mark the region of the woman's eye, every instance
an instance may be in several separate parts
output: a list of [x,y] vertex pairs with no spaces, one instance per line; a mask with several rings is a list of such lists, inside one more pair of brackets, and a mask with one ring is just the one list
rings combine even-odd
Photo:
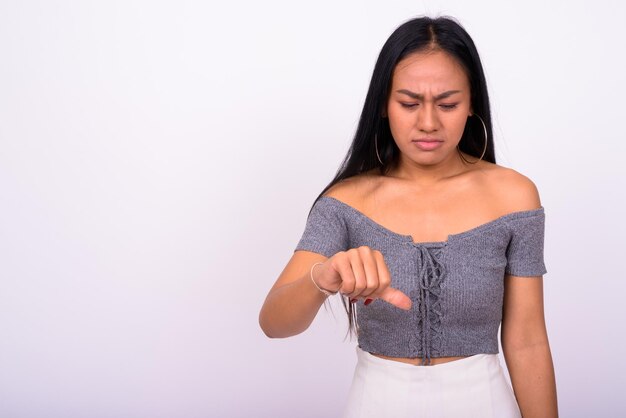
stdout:
[[411,103],[400,103],[402,107],[407,108],[412,108],[416,106],[417,106],[417,104]]
[[456,108],[458,104],[441,104],[440,107],[445,110],[451,110]]

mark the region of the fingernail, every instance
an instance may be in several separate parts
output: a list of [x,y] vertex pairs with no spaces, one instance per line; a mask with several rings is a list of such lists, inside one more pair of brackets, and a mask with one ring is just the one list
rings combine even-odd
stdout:
[[357,299],[355,298],[351,299],[350,298],[350,303],[356,303],[357,301]]
[[374,299],[366,299],[364,303],[365,306],[366,304],[366,306],[370,304],[373,300]]

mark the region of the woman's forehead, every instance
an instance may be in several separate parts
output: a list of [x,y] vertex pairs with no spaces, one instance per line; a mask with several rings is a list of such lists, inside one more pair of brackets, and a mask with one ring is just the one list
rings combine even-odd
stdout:
[[394,69],[393,76],[393,85],[395,87],[400,85],[405,88],[420,88],[437,85],[445,90],[453,88],[456,89],[465,89],[469,87],[469,83],[464,69],[453,56],[443,51],[437,50],[438,51],[418,52],[409,55],[400,61]]

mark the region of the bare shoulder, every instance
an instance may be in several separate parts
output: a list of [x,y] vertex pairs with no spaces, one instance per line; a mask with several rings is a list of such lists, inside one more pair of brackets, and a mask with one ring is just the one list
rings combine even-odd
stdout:
[[503,207],[505,212],[511,212],[538,209],[541,205],[540,196],[537,188],[535,184],[531,179],[515,170],[510,168],[493,164],[488,177],[491,189]]
[[365,197],[370,195],[381,185],[381,176],[375,173],[375,171],[371,171],[365,173],[359,174],[343,180],[335,184],[324,193],[324,196],[332,197],[354,207],[359,207]]

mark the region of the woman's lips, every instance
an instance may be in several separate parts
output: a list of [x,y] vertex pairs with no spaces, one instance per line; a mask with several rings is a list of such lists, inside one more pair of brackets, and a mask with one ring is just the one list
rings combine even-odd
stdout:
[[439,140],[431,139],[420,139],[416,140],[411,141],[420,149],[426,151],[430,151],[435,149],[439,147],[443,144],[443,141]]

